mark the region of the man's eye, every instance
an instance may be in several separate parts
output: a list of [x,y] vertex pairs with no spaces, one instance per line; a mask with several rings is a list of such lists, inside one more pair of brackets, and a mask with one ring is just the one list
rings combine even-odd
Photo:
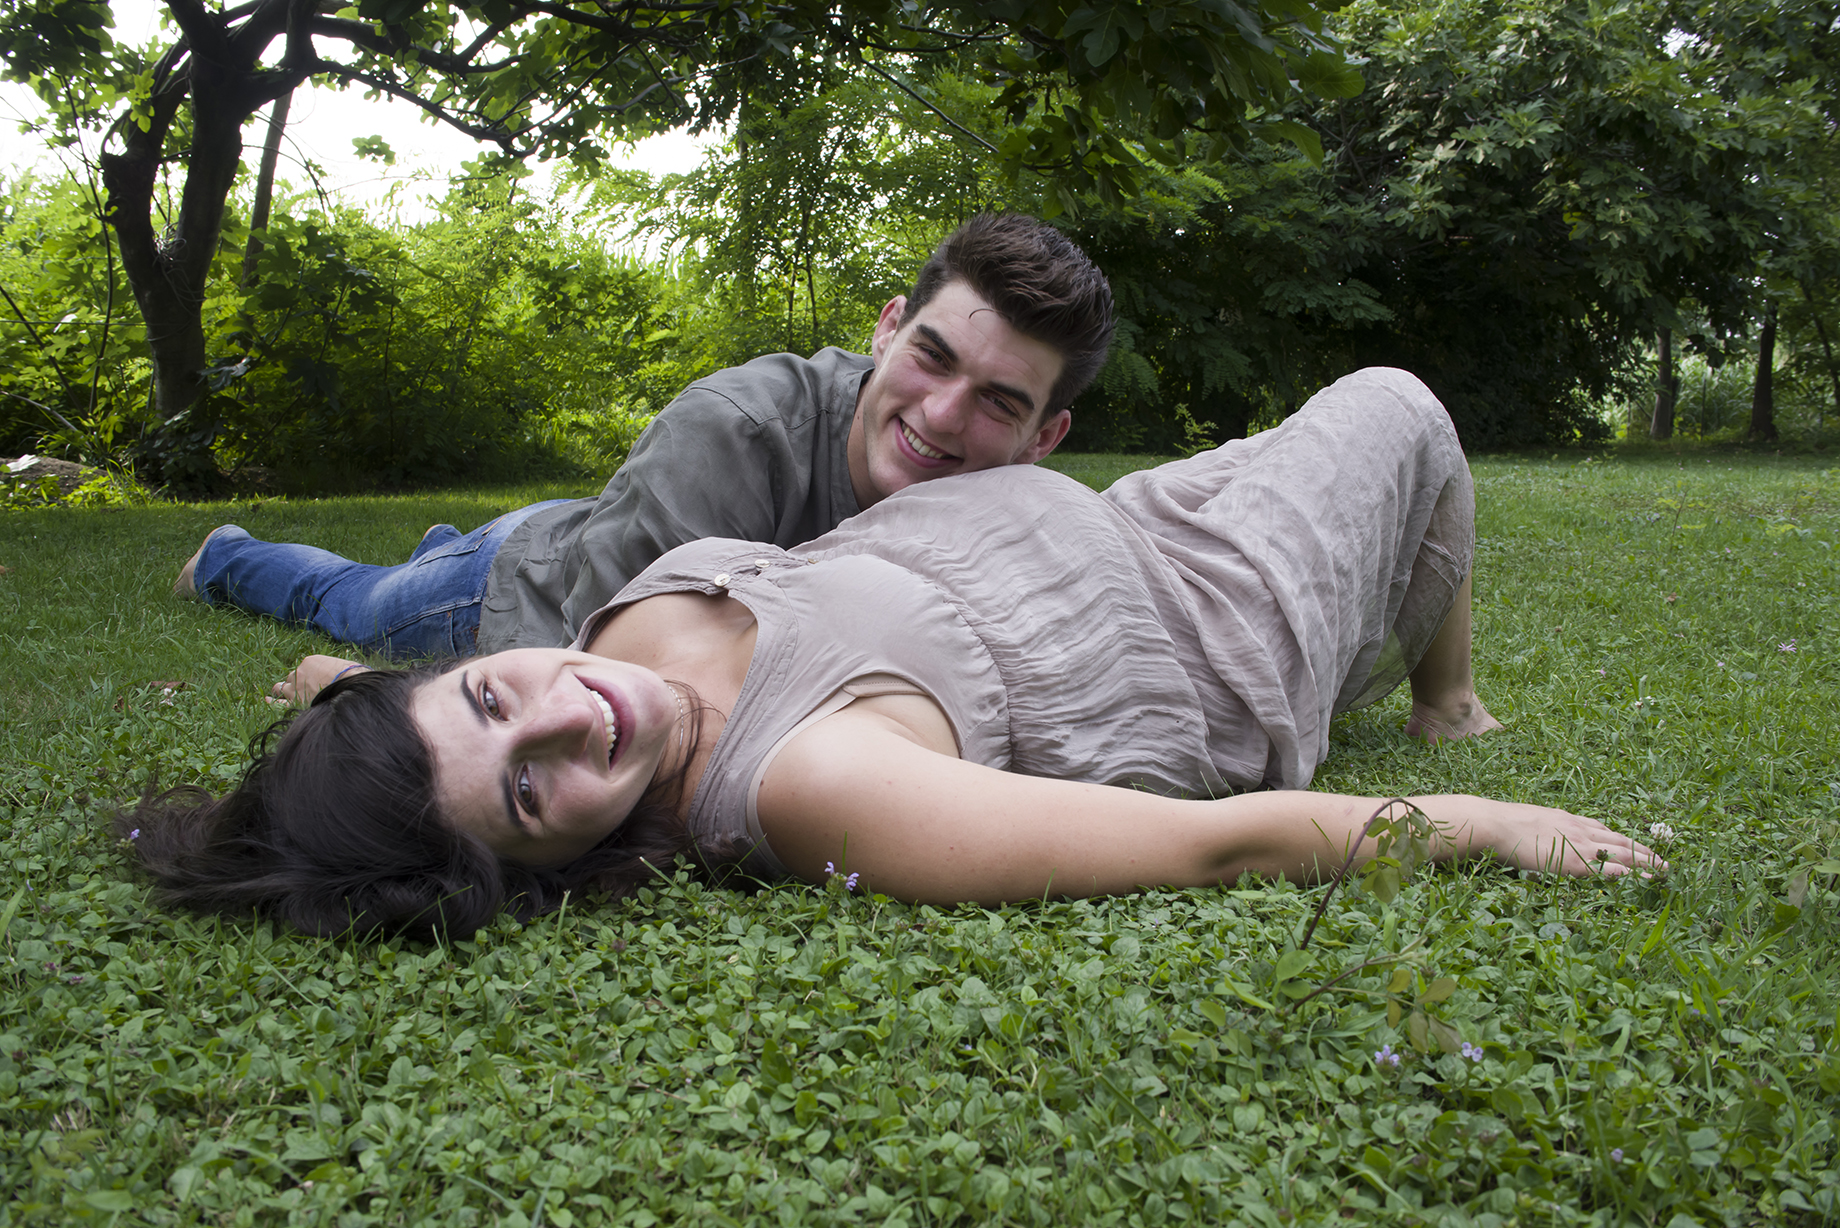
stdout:
[[482,685],[481,694],[481,705],[488,715],[496,719],[502,719],[502,714],[497,696],[490,686]]
[[519,802],[528,813],[535,815],[537,811],[537,798],[530,777],[528,768],[520,769],[516,781],[516,794]]

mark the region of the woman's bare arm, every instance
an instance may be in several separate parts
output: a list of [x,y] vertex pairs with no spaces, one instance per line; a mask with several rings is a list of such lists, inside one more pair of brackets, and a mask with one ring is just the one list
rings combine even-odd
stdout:
[[[926,748],[900,723],[854,705],[812,726],[781,751],[761,785],[758,812],[771,849],[795,874],[816,881],[827,861],[861,873],[868,887],[898,898],[932,902],[973,901],[990,904],[1050,894],[1079,896],[1125,892],[1146,886],[1233,883],[1244,870],[1307,881],[1338,869],[1382,799],[1297,791],[1254,792],[1216,801],[1172,799],[1141,791],[1015,775],[961,761]],[[1616,875],[1663,864],[1646,847],[1587,818],[1554,809],[1459,795],[1414,798],[1441,831],[1436,850],[1440,859],[1490,853],[1521,867]],[[1361,859],[1371,854],[1373,841],[1362,840]]]

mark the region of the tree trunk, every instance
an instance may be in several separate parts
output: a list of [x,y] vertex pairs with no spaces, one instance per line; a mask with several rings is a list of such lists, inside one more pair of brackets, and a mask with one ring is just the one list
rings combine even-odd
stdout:
[[[1837,420],[1840,420],[1840,367],[1836,367],[1833,350],[1817,306],[1805,283],[1802,287],[1805,299],[1809,305],[1811,316],[1823,349],[1832,388]],[[1824,425],[1824,415],[1817,415],[1817,430]]]
[[242,265],[241,284],[246,287],[254,284],[256,270],[263,244],[261,237],[269,222],[274,178],[291,102],[291,91],[277,98],[272,108],[256,185],[249,227],[249,233]]
[[[146,324],[151,363],[155,425],[144,438],[137,460],[149,480],[189,491],[211,486],[216,475],[210,452],[218,424],[192,412],[204,396],[207,349],[202,310],[209,273],[221,232],[228,196],[241,163],[241,126],[253,112],[278,94],[279,75],[227,70],[194,56],[183,79],[170,78],[155,90],[148,129],[130,123],[121,125],[122,152],[101,155],[109,221],[117,233],[125,273]],[[163,236],[154,230],[152,206],[161,156],[173,119],[189,93],[192,117],[191,145],[186,155],[186,176],[177,217]]]
[[1774,442],[1779,437],[1774,418],[1773,383],[1773,358],[1777,321],[1777,309],[1773,301],[1767,306],[1760,338],[1756,378],[1754,387],[1748,436],[1751,441]]
[[1658,336],[1658,371],[1657,386],[1649,429],[1651,440],[1670,440],[1674,430],[1678,383],[1675,373],[1672,346],[1672,333],[1670,328],[1660,328]]

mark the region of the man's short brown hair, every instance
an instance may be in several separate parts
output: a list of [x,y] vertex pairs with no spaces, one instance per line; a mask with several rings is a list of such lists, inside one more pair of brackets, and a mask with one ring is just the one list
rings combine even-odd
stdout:
[[1014,329],[1059,351],[1064,360],[1063,370],[1050,393],[1044,415],[1067,407],[1092,381],[1104,365],[1114,330],[1113,299],[1107,279],[1078,246],[1054,227],[1027,215],[984,213],[970,218],[942,241],[922,269],[901,316],[903,326],[944,287],[961,279],[994,307]]

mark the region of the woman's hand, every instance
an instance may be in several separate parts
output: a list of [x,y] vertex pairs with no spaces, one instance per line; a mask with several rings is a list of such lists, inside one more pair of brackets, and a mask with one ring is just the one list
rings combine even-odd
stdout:
[[264,697],[265,702],[278,706],[292,705],[302,707],[309,705],[317,694],[338,677],[348,671],[369,669],[360,662],[319,654],[312,654],[303,658],[293,671],[271,688],[271,694]]
[[1601,874],[1608,876],[1667,870],[1667,863],[1640,841],[1610,829],[1597,820],[1549,807],[1454,795],[1414,799],[1439,828],[1440,837],[1456,856],[1485,853],[1523,869],[1578,875]]

